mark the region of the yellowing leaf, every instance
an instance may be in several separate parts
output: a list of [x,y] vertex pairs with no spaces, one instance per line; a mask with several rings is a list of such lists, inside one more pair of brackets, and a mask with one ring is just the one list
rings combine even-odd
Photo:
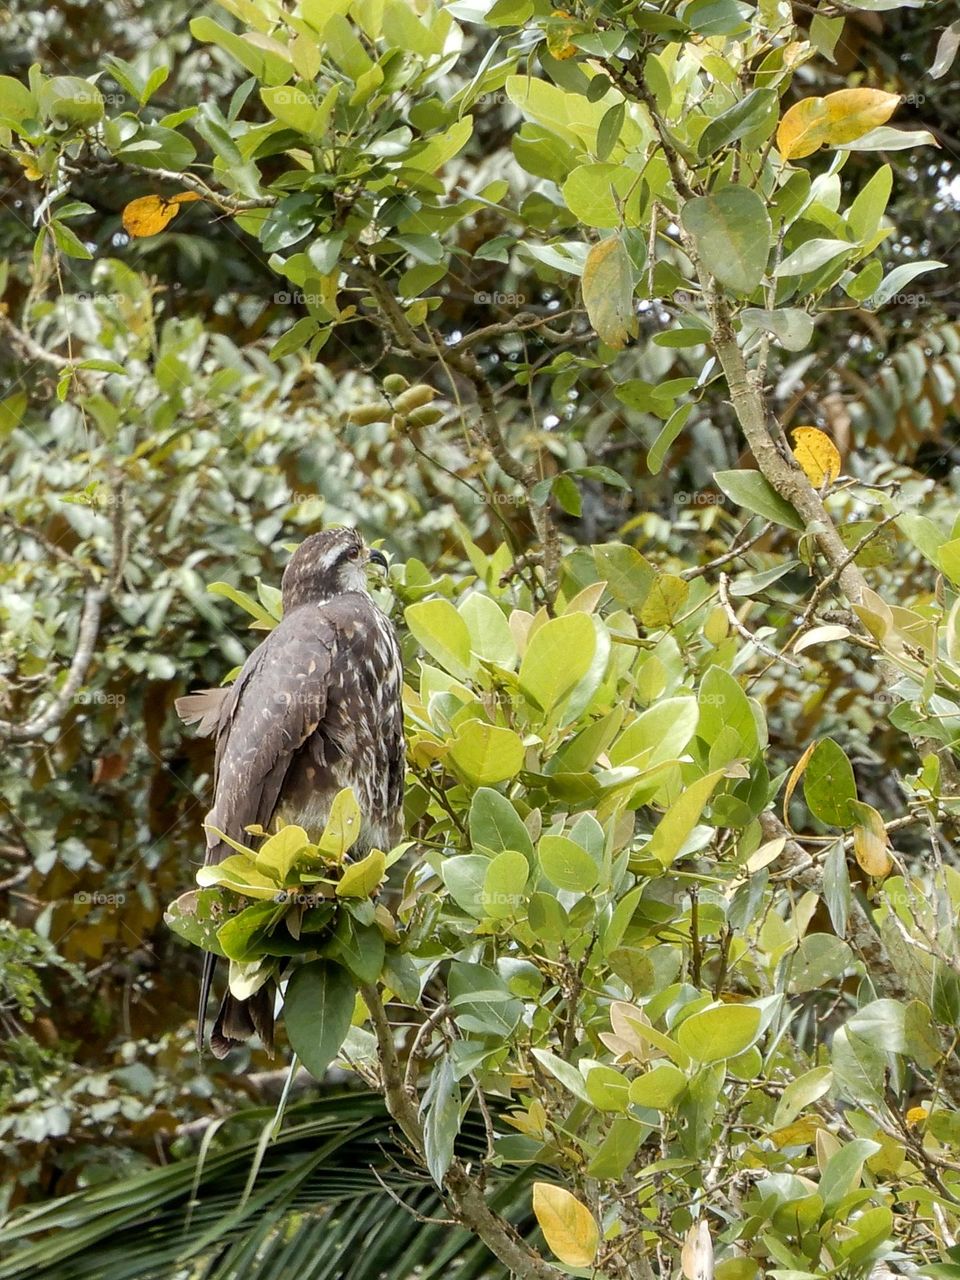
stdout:
[[186,203],[200,200],[201,196],[192,192],[183,192],[171,197],[152,195],[141,197],[127,204],[122,211],[122,224],[126,232],[132,237],[139,238],[151,236],[163,230],[179,212],[181,206]]
[[615,350],[622,350],[628,338],[636,337],[638,330],[637,318],[634,311],[632,266],[628,253],[619,236],[611,236],[592,247],[586,258],[582,278],[583,300],[591,323],[602,341]]
[[646,628],[655,629],[673,626],[680,616],[689,592],[689,583],[680,577],[669,574],[659,574],[652,585],[640,613],[640,621]]
[[905,1116],[907,1124],[912,1127],[920,1125],[926,1122],[928,1114],[926,1107],[922,1106],[916,1106],[908,1109]]
[[818,1134],[824,1123],[817,1117],[804,1117],[766,1135],[773,1143],[778,1150],[790,1146],[804,1146],[815,1142]]
[[851,812],[856,821],[853,831],[853,846],[856,859],[861,868],[870,876],[880,878],[887,876],[894,865],[889,850],[889,840],[881,814],[871,806],[862,802],[851,802]]
[[572,15],[564,10],[554,10],[551,14],[552,19],[561,20],[559,25],[551,25],[547,31],[547,48],[552,57],[561,61],[568,59],[576,54],[576,46],[571,43],[571,37],[581,28],[575,22]]
[[804,426],[795,429],[792,433],[794,441],[794,455],[811,483],[818,489],[828,482],[832,483],[838,478],[841,468],[841,457],[834,443],[825,433],[814,427]]
[[784,160],[797,159],[810,155],[825,145],[836,146],[855,141],[888,120],[900,102],[900,96],[873,89],[852,89],[838,91],[823,97],[806,98],[790,107],[781,120],[777,134],[777,147]]
[[536,1181],[533,1188],[533,1210],[548,1245],[557,1258],[568,1266],[587,1267],[594,1262],[599,1242],[599,1229],[589,1209],[575,1196],[563,1187]]

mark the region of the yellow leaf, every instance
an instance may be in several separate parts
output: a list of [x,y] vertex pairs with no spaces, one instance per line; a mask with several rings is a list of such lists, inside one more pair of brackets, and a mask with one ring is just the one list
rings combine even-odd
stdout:
[[889,842],[882,817],[878,811],[865,803],[857,802],[854,815],[859,819],[853,830],[853,846],[856,859],[861,868],[870,876],[880,878],[885,877],[892,869],[893,863],[889,850]]
[[574,56],[577,51],[576,46],[571,43],[571,37],[581,29],[575,22],[572,15],[564,10],[553,10],[550,18],[560,20],[560,25],[552,25],[548,28],[546,41],[548,50],[552,57],[560,61],[566,60]]
[[795,790],[817,745],[814,741],[805,750],[793,768],[787,782],[784,794],[782,811],[784,824],[789,831],[793,831],[789,818],[789,805]]
[[926,1107],[922,1106],[910,1107],[906,1113],[905,1118],[908,1126],[912,1127],[924,1124],[927,1119],[928,1113]]
[[654,581],[640,612],[640,620],[643,626],[652,629],[671,627],[678,620],[689,592],[689,582],[672,574],[659,574]]
[[783,160],[798,159],[812,154],[824,145],[836,146],[855,141],[888,120],[900,102],[900,96],[873,89],[839,90],[824,97],[805,98],[791,106],[780,121],[777,134],[777,147]]
[[533,1210],[548,1245],[557,1258],[568,1266],[589,1267],[595,1259],[599,1242],[599,1230],[591,1212],[578,1198],[564,1188],[551,1184],[536,1181],[533,1188]]
[[767,1135],[778,1150],[790,1146],[804,1146],[815,1142],[823,1123],[818,1117],[804,1117]]
[[638,330],[637,318],[634,310],[632,265],[628,253],[619,236],[611,236],[592,247],[587,255],[582,276],[582,290],[584,303],[591,323],[602,341],[617,351],[622,349],[629,337],[636,337]]
[[838,478],[841,468],[841,457],[834,443],[825,433],[814,427],[804,426],[795,429],[792,433],[794,441],[794,455],[810,481],[818,489],[828,482],[832,483]]
[[837,91],[828,95],[824,98],[828,121],[828,145],[840,145],[855,141],[886,122],[893,114],[900,102],[900,96],[875,89],[860,88]]
[[34,157],[28,153],[22,152],[16,152],[15,154],[22,167],[25,177],[30,181],[41,181],[44,176],[43,172],[38,165]]
[[192,192],[183,192],[171,197],[152,195],[141,197],[127,204],[122,211],[122,225],[129,235],[136,238],[151,236],[164,229],[178,213],[183,204],[200,200],[201,196]]

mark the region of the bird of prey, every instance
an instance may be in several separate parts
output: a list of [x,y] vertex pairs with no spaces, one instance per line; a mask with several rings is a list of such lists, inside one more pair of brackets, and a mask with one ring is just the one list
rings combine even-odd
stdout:
[[[309,536],[294,553],[282,577],[283,620],[249,656],[232,686],[195,693],[176,700],[177,711],[185,724],[197,723],[200,735],[216,734],[213,804],[207,815],[206,865],[219,862],[233,851],[209,827],[243,843],[247,826],[296,823],[316,837],[323,831],[333,798],[345,787],[352,787],[363,817],[361,834],[353,852],[358,857],[375,847],[390,849],[401,836],[404,764],[401,655],[392,624],[367,593],[367,564],[387,565],[382,553],[368,550],[355,530],[338,527]],[[274,992],[270,983],[245,1001],[225,994],[209,1040],[213,1054],[220,1059],[255,1032],[272,1049]],[[204,1021],[216,957],[205,954],[198,1021],[198,1047],[202,1050]]]

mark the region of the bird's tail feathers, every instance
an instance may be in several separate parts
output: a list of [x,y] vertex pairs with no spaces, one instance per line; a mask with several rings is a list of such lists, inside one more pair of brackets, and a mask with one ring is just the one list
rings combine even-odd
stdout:
[[211,1051],[217,1059],[222,1059],[235,1047],[257,1033],[270,1055],[274,1053],[274,984],[269,982],[247,1000],[236,999],[228,990],[223,999],[210,1038]]

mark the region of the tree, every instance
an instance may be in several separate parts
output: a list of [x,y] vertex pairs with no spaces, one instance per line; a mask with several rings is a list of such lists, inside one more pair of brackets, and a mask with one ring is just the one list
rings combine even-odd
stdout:
[[[411,556],[390,579],[409,634],[409,845],[353,863],[336,822],[320,839],[290,827],[251,845],[169,909],[173,927],[234,961],[238,981],[294,955],[284,1011],[291,1046],[318,1078],[338,1059],[375,1088],[453,1217],[514,1274],[544,1279],[573,1266],[609,1275],[867,1272],[902,1257],[952,1275],[956,1207],[958,952],[954,916],[959,559],[945,490],[918,511],[923,485],[830,439],[851,429],[843,401],[787,436],[783,407],[798,361],[839,359],[848,319],[875,326],[874,314],[942,265],[900,244],[902,262],[882,263],[896,151],[922,154],[933,134],[887,124],[901,102],[888,83],[820,86],[813,68],[833,58],[862,5],[821,7],[803,31],[785,7],[692,0],[677,11],[603,5],[553,11],[533,0],[501,0],[485,11],[386,4],[226,6],[234,23],[192,18],[223,92],[164,114],[164,68],[111,58],[109,97],[91,77],[0,79],[0,125],[28,180],[44,183],[30,294],[5,329],[22,354],[55,370],[59,399],[101,432],[104,482],[124,494],[148,450],[120,438],[134,418],[140,386],[112,311],[140,297],[144,352],[158,389],[159,455],[183,437],[189,467],[194,373],[171,325],[155,353],[150,305],[127,274],[77,338],[65,331],[66,303],[38,303],[66,259],[85,260],[90,164],[124,182],[122,226],[135,241],[198,224],[257,247],[259,269],[293,323],[271,336],[270,357],[282,371],[368,360],[372,372],[325,425],[324,442],[402,465],[402,484],[381,483],[373,523],[392,533],[390,509],[445,500],[432,565]],[[123,503],[114,495],[93,565],[70,563],[90,580],[71,670],[6,735],[44,741],[89,676],[104,607],[125,585]],[[518,1234],[492,1201],[487,1180],[513,1165],[531,1171],[540,1242]],[[638,457],[654,480],[678,514],[672,523],[630,508]],[[276,594],[241,591],[219,587],[263,629],[275,619]],[[229,408],[237,393],[221,346],[208,393]],[[461,1125],[480,1116],[487,1152],[457,1151]],[[925,405],[953,406],[957,384],[949,361]],[[391,910],[377,896],[393,867],[406,878]],[[908,772],[892,792],[871,767]]]

